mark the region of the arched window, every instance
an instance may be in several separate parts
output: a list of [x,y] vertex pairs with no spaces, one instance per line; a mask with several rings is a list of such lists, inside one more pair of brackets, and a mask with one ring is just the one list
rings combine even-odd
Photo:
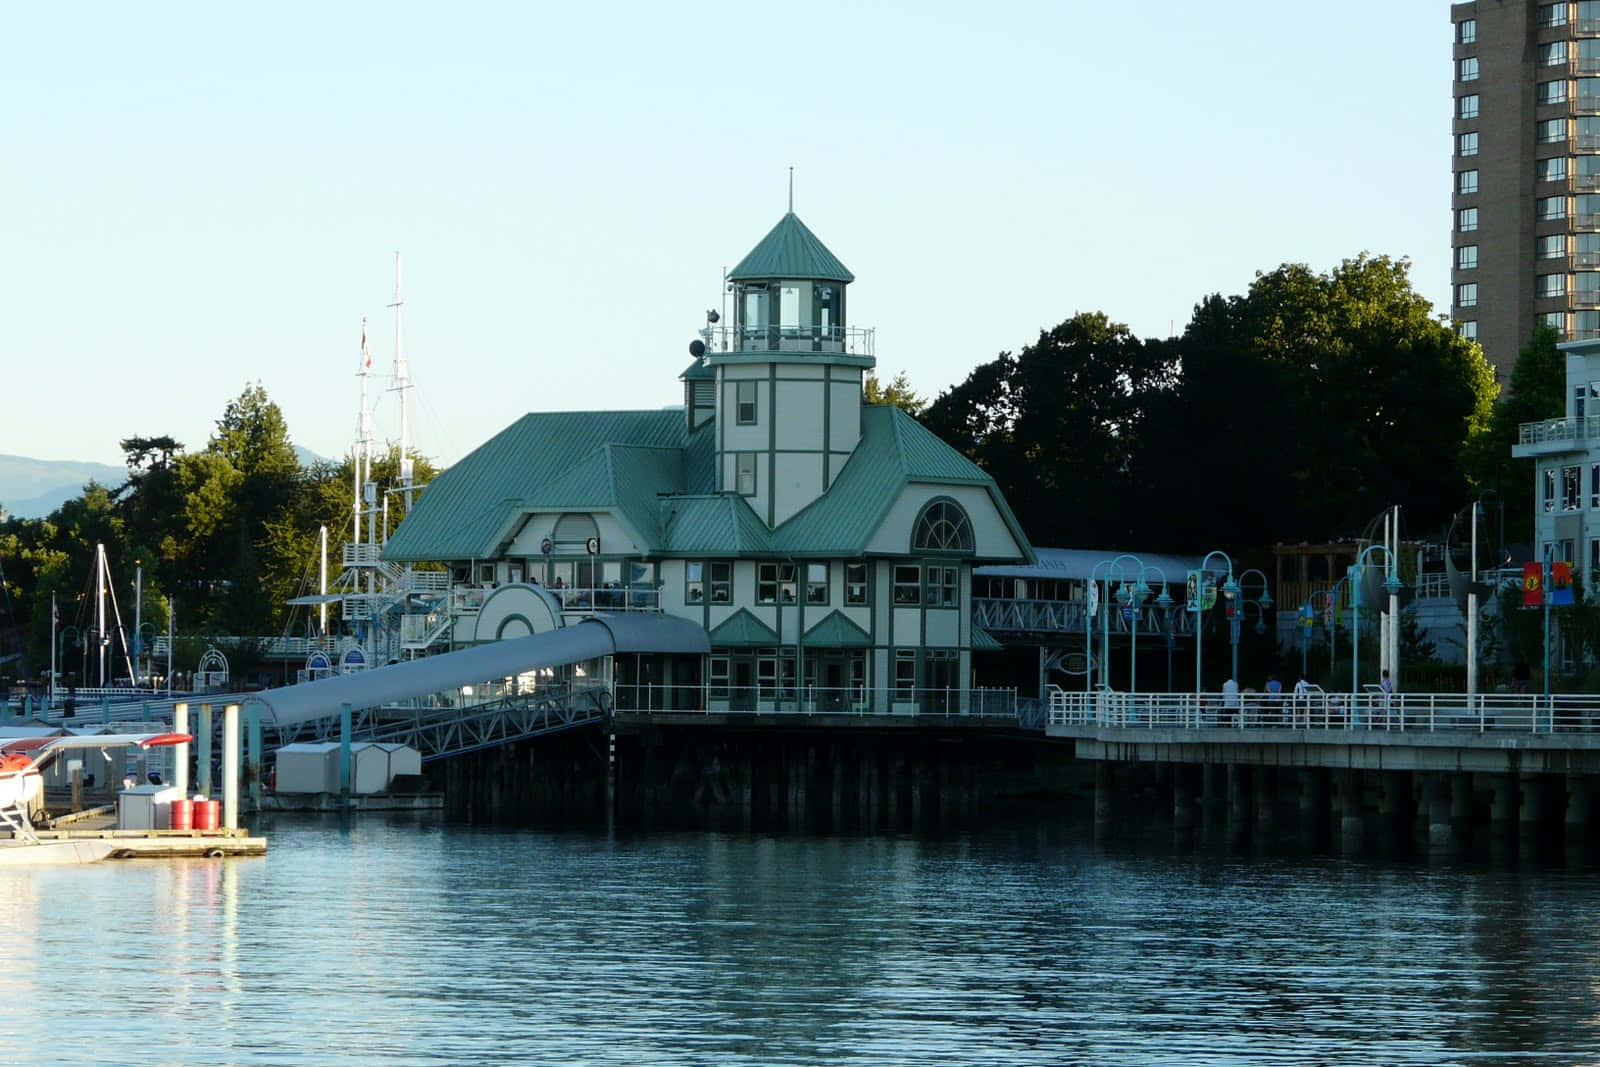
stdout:
[[913,552],[922,551],[960,553],[974,552],[974,539],[971,525],[965,512],[956,502],[947,498],[940,498],[929,502],[920,513],[914,527],[912,546]]

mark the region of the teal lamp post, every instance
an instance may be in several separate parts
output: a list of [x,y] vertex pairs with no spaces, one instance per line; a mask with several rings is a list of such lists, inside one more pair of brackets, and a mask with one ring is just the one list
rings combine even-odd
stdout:
[[[1109,600],[1111,574],[1114,570],[1120,578],[1121,570],[1116,560],[1102,560],[1093,566],[1086,590],[1085,625],[1086,651],[1088,662],[1086,672],[1086,693],[1092,692],[1094,679],[1094,660],[1092,634],[1093,623],[1097,614],[1104,611],[1102,654],[1102,683],[1109,685],[1109,618],[1111,607]],[[1097,582],[1105,581],[1105,594],[1101,596]],[[1100,576],[1103,568],[1106,575]]]
[[1384,553],[1387,557],[1387,549],[1382,545],[1369,545],[1360,552],[1355,563],[1350,566],[1347,572],[1347,578],[1352,594],[1352,673],[1351,700],[1353,709],[1359,689],[1359,629],[1361,602],[1361,581],[1368,556],[1375,552]]
[[1129,695],[1137,693],[1136,675],[1137,669],[1137,646],[1139,621],[1143,604],[1151,597],[1152,589],[1145,577],[1152,572],[1157,575],[1162,587],[1161,597],[1156,602],[1158,607],[1170,607],[1171,599],[1167,592],[1165,574],[1158,568],[1146,564],[1136,556],[1125,554],[1112,562],[1120,565],[1124,560],[1137,567],[1136,579],[1131,585],[1125,576],[1120,583],[1118,598],[1123,607],[1130,611],[1130,674]]
[[1195,692],[1197,710],[1203,693],[1202,674],[1202,653],[1205,589],[1207,568],[1213,557],[1218,557],[1226,563],[1227,584],[1233,584],[1233,566],[1231,558],[1221,550],[1214,550],[1204,557],[1199,568],[1188,575],[1188,609],[1195,615]]
[[[1249,607],[1254,606],[1258,614],[1256,630],[1258,634],[1265,634],[1264,616],[1266,610],[1272,606],[1273,602],[1267,589],[1267,580],[1263,572],[1255,568],[1250,568],[1241,573],[1236,581],[1230,581],[1231,593],[1225,588],[1225,593],[1229,596],[1228,613],[1230,624],[1230,637],[1232,645],[1232,674],[1234,681],[1238,681],[1238,650],[1241,622]],[[1252,574],[1258,579],[1261,592],[1252,599],[1248,594],[1248,585]]]

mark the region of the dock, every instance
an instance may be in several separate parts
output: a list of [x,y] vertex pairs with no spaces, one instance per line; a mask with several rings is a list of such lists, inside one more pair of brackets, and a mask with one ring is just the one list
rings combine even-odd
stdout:
[[223,829],[213,831],[167,830],[124,830],[108,828],[80,828],[34,831],[40,841],[65,840],[111,840],[115,846],[110,859],[144,859],[190,857],[212,858],[266,855],[267,838],[249,835],[248,831]]

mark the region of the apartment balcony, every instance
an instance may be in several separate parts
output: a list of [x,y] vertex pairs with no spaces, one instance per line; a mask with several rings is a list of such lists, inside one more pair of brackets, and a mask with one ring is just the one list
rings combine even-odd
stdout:
[[1572,187],[1575,191],[1584,192],[1600,190],[1600,173],[1575,174],[1571,179]]
[[1585,289],[1576,291],[1572,294],[1572,307],[1585,309],[1600,308],[1600,290]]
[[1576,111],[1580,113],[1600,113],[1600,96],[1594,95],[1579,95],[1574,98]]
[[1572,266],[1579,269],[1600,267],[1600,251],[1580,251],[1571,257]]
[[1513,446],[1513,456],[1523,458],[1587,451],[1591,443],[1600,444],[1600,416],[1589,416],[1583,419],[1553,419],[1520,424],[1518,443]]
[[1576,19],[1573,25],[1575,35],[1582,36],[1600,36],[1600,19]]

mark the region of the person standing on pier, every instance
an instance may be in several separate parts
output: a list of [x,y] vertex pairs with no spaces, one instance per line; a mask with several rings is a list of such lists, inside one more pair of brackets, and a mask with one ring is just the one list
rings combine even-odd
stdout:
[[1241,702],[1240,690],[1236,679],[1231,677],[1224,682],[1222,689],[1222,715],[1225,725],[1233,725],[1235,718],[1240,714]]

